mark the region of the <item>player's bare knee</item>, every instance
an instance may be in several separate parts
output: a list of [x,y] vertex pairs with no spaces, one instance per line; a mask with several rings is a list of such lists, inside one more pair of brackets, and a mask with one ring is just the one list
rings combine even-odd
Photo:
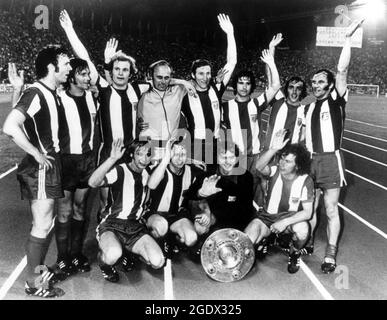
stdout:
[[306,222],[301,222],[293,225],[292,226],[292,230],[294,234],[298,240],[306,240],[309,234],[309,224]]
[[194,245],[197,241],[198,237],[196,232],[190,230],[190,231],[185,232],[184,239],[185,240],[184,242],[186,246],[190,247]]
[[160,249],[160,252],[154,253],[149,257],[149,261],[153,269],[159,269],[163,267],[165,263],[165,258]]
[[116,246],[114,246],[107,248],[103,253],[103,259],[106,264],[110,265],[114,265],[122,255],[122,250],[120,247]]

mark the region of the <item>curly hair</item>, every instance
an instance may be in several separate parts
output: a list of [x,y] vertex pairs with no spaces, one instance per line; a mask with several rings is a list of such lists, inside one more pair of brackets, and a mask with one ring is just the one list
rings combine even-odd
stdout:
[[245,77],[250,79],[251,87],[250,94],[255,91],[256,85],[255,78],[253,72],[248,70],[240,70],[233,78],[232,85],[234,92],[234,94],[237,94],[237,84],[239,79]]
[[303,100],[307,95],[307,85],[306,83],[301,77],[297,76],[293,76],[287,80],[284,87],[284,94],[287,99],[288,97],[288,88],[291,82],[302,82],[303,85],[302,90],[300,96],[300,100]]
[[311,164],[311,160],[310,153],[303,145],[299,144],[289,144],[283,148],[280,153],[280,157],[289,155],[287,154],[291,154],[295,155],[296,172],[298,175],[309,174],[310,172]]

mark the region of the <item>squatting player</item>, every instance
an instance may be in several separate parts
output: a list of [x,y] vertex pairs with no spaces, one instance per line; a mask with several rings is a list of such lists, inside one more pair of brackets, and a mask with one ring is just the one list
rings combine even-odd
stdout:
[[324,260],[321,266],[323,272],[326,273],[334,272],[336,265],[336,259],[339,233],[341,228],[338,207],[338,202],[341,188],[346,184],[344,173],[344,164],[342,152],[340,150],[344,127],[345,113],[345,108],[348,97],[347,84],[347,76],[351,50],[351,37],[359,26],[362,24],[363,20],[353,22],[349,27],[345,38],[345,42],[338,62],[336,78],[332,72],[326,69],[319,70],[312,76],[312,84],[313,94],[317,101],[306,106],[305,110],[306,138],[306,146],[312,155],[312,163],[311,174],[314,179],[316,188],[320,189],[316,194],[315,211],[312,222],[312,228],[314,229],[316,225],[316,212],[321,189],[325,197],[324,198],[325,211],[327,215],[327,243]]
[[191,247],[197,242],[197,233],[202,234],[200,225],[196,223],[194,224],[187,209],[183,206],[184,194],[195,180],[199,170],[192,166],[186,164],[187,156],[187,148],[184,141],[173,141],[171,147],[171,139],[166,144],[166,151],[158,166],[154,169],[148,181],[148,186],[150,190],[150,194],[149,201],[147,205],[147,211],[144,215],[148,227],[151,231],[152,236],[157,239],[164,238],[163,249],[167,257],[171,257],[173,248],[176,244],[176,237],[179,243],[187,247]]
[[[310,235],[310,226],[308,220],[312,218],[314,195],[313,181],[308,174],[310,170],[310,153],[300,144],[293,144],[287,145],[288,139],[284,139],[287,130],[282,129],[273,136],[272,144],[268,150],[262,154],[257,163],[257,169],[264,175],[269,176],[268,190],[264,207],[259,211],[258,216],[250,223],[245,232],[252,238],[253,243],[266,246],[262,240],[266,238],[272,233],[279,234],[288,233],[292,233],[292,240],[290,243],[290,247],[288,263],[288,273],[296,273],[299,269],[301,250],[305,245]],[[277,152],[281,153],[278,165],[268,165]],[[267,250],[263,249],[263,253]]]
[[106,215],[97,228],[97,238],[99,245],[98,259],[103,276],[107,281],[114,282],[119,281],[119,275],[116,269],[115,265],[122,255],[124,250],[138,255],[148,264],[155,268],[161,268],[165,262],[163,252],[156,242],[149,234],[147,227],[142,221],[143,207],[146,197],[147,188],[146,186],[149,176],[147,169],[151,159],[151,152],[146,142],[134,140],[128,148],[127,162],[116,164],[124,155],[125,149],[122,140],[118,139],[113,142],[110,155],[96,170],[89,179],[89,186],[94,187],[102,187],[109,186],[110,197]]

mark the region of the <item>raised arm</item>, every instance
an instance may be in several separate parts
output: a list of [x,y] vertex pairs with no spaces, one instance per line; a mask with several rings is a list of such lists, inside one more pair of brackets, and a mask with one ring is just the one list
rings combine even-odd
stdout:
[[336,79],[336,89],[340,96],[343,96],[347,89],[347,79],[348,67],[350,62],[351,54],[351,38],[355,31],[360,27],[364,20],[357,20],[352,23],[348,28],[345,38],[345,42],[341,52],[337,68],[338,68]]
[[266,91],[266,96],[268,104],[272,99],[273,99],[280,88],[280,82],[279,75],[274,59],[273,55],[267,50],[266,49],[262,51],[262,53],[261,60],[266,63],[266,64],[270,69],[271,75],[272,77],[271,84]]
[[87,50],[78,37],[75,31],[71,20],[66,10],[62,10],[59,17],[60,23],[73,49],[76,56],[82,59],[87,61],[90,72],[91,84],[95,84],[98,78],[98,73],[96,68],[94,64],[91,60]]
[[289,140],[289,138],[284,140],[287,130],[285,129],[281,129],[275,133],[271,144],[268,150],[260,156],[256,164],[256,169],[267,176],[270,172],[269,167],[267,166],[276,153],[280,150],[286,145]]
[[223,83],[226,87],[229,81],[237,63],[237,52],[235,39],[234,34],[234,29],[228,15],[223,14],[219,14],[217,17],[221,28],[227,35],[227,63],[222,69],[226,71],[223,79]]
[[170,160],[173,155],[172,150],[172,146],[173,140],[169,139],[166,144],[165,152],[163,157],[159,164],[150,176],[147,183],[148,186],[150,190],[156,189],[159,184],[163,178],[167,167],[170,162]]
[[15,63],[8,63],[8,79],[9,81],[13,87],[12,103],[12,107],[15,106],[22,92],[22,91],[24,84],[24,70],[20,70],[18,73]]
[[[282,37],[282,33],[277,33],[272,39],[269,44],[269,52],[271,53],[274,58],[275,56],[275,48],[283,39]],[[267,76],[268,82],[268,86],[269,88],[272,84],[272,76],[271,71],[268,65],[265,66],[265,71]]]
[[109,158],[102,163],[93,173],[90,177],[88,181],[89,186],[94,188],[99,187],[104,185],[104,179],[106,175],[109,171],[115,164],[124,154],[125,152],[125,148],[123,147],[123,143],[122,139],[117,139],[112,142],[112,149]]

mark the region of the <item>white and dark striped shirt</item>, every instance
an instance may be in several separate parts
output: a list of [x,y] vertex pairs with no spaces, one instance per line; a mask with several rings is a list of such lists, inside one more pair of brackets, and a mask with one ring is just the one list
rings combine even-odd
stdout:
[[299,143],[301,139],[302,126],[304,123],[304,115],[305,105],[294,106],[287,104],[286,100],[281,91],[279,92],[273,101],[271,110],[266,131],[265,142],[265,147],[266,151],[270,147],[274,133],[278,132],[281,129],[287,129],[289,133],[289,143]]
[[141,218],[143,211],[143,206],[146,199],[147,187],[146,187],[149,176],[148,170],[143,170],[142,173],[138,173],[131,170],[127,163],[122,163],[124,164],[117,165],[107,173],[104,179],[105,183],[109,185],[109,192],[107,210],[108,214],[106,218],[128,219],[137,220]]
[[266,95],[263,93],[258,97],[245,102],[239,102],[234,99],[223,104],[223,120],[226,128],[231,130],[233,142],[236,143],[241,152],[248,155],[257,154],[260,152],[260,138],[261,116],[262,112],[267,108]]
[[333,152],[340,149],[344,129],[345,111],[345,107],[348,100],[348,90],[341,98],[336,89],[335,89],[330,92],[327,98],[313,102],[305,107],[306,145],[309,152],[314,153],[318,153]]
[[59,94],[60,96],[64,110],[64,120],[65,124],[61,126],[60,135],[60,142],[61,152],[65,154],[84,154],[92,150],[93,150],[94,124],[95,115],[97,111],[97,104],[91,92],[87,91],[81,96],[73,96],[67,91],[63,91]]
[[264,211],[270,214],[275,214],[287,212],[297,212],[302,210],[302,202],[309,202],[313,201],[314,195],[314,186],[312,178],[308,175],[299,175],[293,180],[288,180],[282,179],[277,166],[271,166],[271,173],[268,185],[268,189],[264,206]]
[[150,196],[149,201],[147,205],[148,210],[152,212],[167,212],[171,214],[177,214],[179,209],[182,204],[183,200],[183,193],[188,189],[195,179],[195,175],[192,171],[190,165],[185,165],[181,174],[177,175],[170,170],[168,166],[164,174],[164,176],[157,187],[153,190],[150,191]]
[[215,138],[219,138],[221,117],[221,99],[226,87],[222,83],[218,85],[211,84],[208,90],[204,91],[197,91],[197,96],[196,98],[190,95],[185,96],[182,103],[182,112],[187,122],[187,128],[192,138],[206,140],[206,129],[210,130]]
[[148,90],[150,86],[149,84],[138,84],[137,82],[129,83],[126,90],[117,90],[106,82],[103,78],[99,77],[99,81],[97,83],[99,91],[99,98],[100,106],[98,114],[101,132],[101,136],[104,148],[110,149],[113,140],[120,138],[122,139],[125,146],[131,143],[136,138],[136,129],[137,105],[142,93]]
[[23,125],[24,126],[24,130],[31,144],[44,154],[60,151],[59,140],[59,121],[58,110],[61,106],[61,103],[55,91],[49,88],[41,82],[37,81],[24,91],[14,108],[23,113],[26,119]]

